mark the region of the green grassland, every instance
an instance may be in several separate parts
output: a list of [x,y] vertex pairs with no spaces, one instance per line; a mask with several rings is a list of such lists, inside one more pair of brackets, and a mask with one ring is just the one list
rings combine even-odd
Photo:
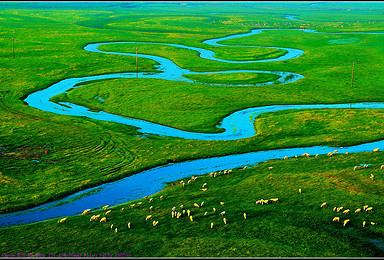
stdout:
[[[305,78],[294,83],[270,86],[221,86],[160,80],[128,79],[104,80],[90,83],[53,98],[54,101],[68,101],[99,110],[142,119],[194,132],[221,132],[216,126],[222,118],[240,109],[266,105],[365,102],[384,101],[382,90],[384,66],[381,58],[384,51],[382,35],[308,33],[297,30],[270,30],[257,35],[225,41],[228,47],[215,47],[203,44],[204,40],[249,31],[254,28],[306,28],[325,32],[360,31],[384,31],[383,21],[378,20],[383,9],[382,3],[366,4],[358,12],[359,2],[342,8],[335,3],[324,3],[322,8],[303,3],[283,3],[199,4],[188,7],[175,3],[130,3],[82,5],[64,3],[53,6],[49,3],[0,4],[0,193],[0,212],[10,212],[42,204],[86,188],[116,180],[165,163],[262,150],[317,145],[350,145],[384,139],[384,110],[324,109],[285,111],[260,115],[255,121],[256,137],[234,141],[201,141],[155,136],[141,138],[134,127],[77,117],[58,115],[28,107],[22,100],[29,94],[66,78],[136,71],[136,57],[91,53],[81,49],[89,42],[127,41],[172,43],[210,49],[221,59],[250,60],[281,56],[284,52],[274,49],[233,47],[229,45],[242,45],[299,48],[305,52],[300,58],[285,61],[257,64],[229,64],[201,59],[196,52],[169,46],[142,44],[108,45],[99,49],[133,53],[138,46],[139,52],[168,58],[181,67],[197,72],[231,70],[268,70],[287,71],[302,74]],[[31,253],[76,252],[110,253],[125,252],[135,256],[376,256],[383,253],[365,238],[383,238],[381,199],[383,184],[382,174],[378,169],[384,161],[383,152],[328,156],[269,161],[253,168],[214,178],[203,176],[183,188],[179,185],[172,185],[154,196],[154,206],[159,225],[155,227],[145,220],[150,208],[144,198],[142,208],[127,209],[132,202],[116,207],[106,224],[89,222],[89,216],[70,217],[67,223],[52,221],[1,229],[0,252],[10,254],[25,252]],[[206,83],[250,84],[265,81],[260,75],[232,74],[188,75],[191,79]],[[334,205],[354,209],[367,204],[372,205],[375,211],[350,216],[352,229],[345,229],[341,223],[332,223]],[[171,208],[182,204],[191,209],[196,218],[192,223],[185,217],[178,220],[170,218]],[[138,58],[139,72],[155,72],[154,61]],[[255,205],[257,199],[279,197],[282,203],[267,205]],[[223,225],[221,216],[207,207],[226,210],[228,225]],[[356,172],[351,169],[359,163],[371,163],[372,167]],[[365,219],[380,224],[363,229],[358,225]],[[306,22],[284,19],[286,13],[297,15]],[[193,203],[205,201],[206,206],[192,210]],[[351,72],[353,61],[355,65],[354,83],[351,88]],[[111,222],[118,227],[118,234],[109,229]],[[209,189],[204,194],[200,188],[205,181]],[[12,36],[15,44],[15,60],[12,56]],[[330,205],[326,208],[319,208],[324,200]],[[133,229],[124,228],[131,219]],[[155,199],[162,194],[165,199],[160,202]],[[223,208],[217,203],[222,200],[226,202]],[[267,165],[274,167],[273,171],[267,171]],[[375,180],[368,179],[371,173],[375,175]],[[247,212],[248,218],[242,219],[243,212]],[[304,189],[302,194],[297,193],[298,188]],[[100,239],[88,240],[102,234]],[[208,228],[213,220],[215,228]],[[205,207],[209,213],[204,217]]]

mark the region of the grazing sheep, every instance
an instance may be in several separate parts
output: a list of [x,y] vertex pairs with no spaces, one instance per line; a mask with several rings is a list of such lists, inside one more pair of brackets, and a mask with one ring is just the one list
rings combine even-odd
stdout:
[[302,192],[301,188],[298,189],[299,194],[303,193]]
[[58,223],[61,223],[66,222],[67,218],[66,216],[65,218],[63,218],[59,220],[58,219]]
[[117,233],[117,228],[115,228],[115,233]]
[[99,215],[93,215],[90,219],[90,221],[94,221],[99,219],[98,218],[101,216]]
[[105,211],[109,206],[110,205],[106,205],[102,207]]
[[184,209],[182,212],[182,215],[185,215],[186,211]]
[[122,212],[124,209],[124,207],[122,207],[121,210]]
[[381,165],[380,169],[384,169],[384,165]]
[[101,218],[100,222],[106,222],[106,217],[102,217],[104,218]]
[[203,189],[207,184],[208,183],[204,183],[202,186]]
[[366,205],[362,207],[364,208],[363,209],[365,210],[370,206]]
[[193,220],[192,214],[190,217],[189,215],[190,218],[191,223]]
[[213,177],[214,173],[215,172],[212,172],[208,174],[210,175],[208,176]]
[[243,216],[245,220],[246,218],[246,213],[243,213]]
[[190,216],[190,210],[188,208],[187,212],[187,215]]
[[267,168],[270,170],[274,169],[273,168],[272,166]]
[[361,211],[361,209],[359,208],[355,210],[355,213],[360,213]]
[[152,215],[148,215],[145,220],[148,220],[152,218]]
[[196,203],[194,203],[194,206],[198,208],[199,208],[199,205]]
[[334,153],[330,152],[326,155],[331,156],[333,156],[333,154]]
[[215,212],[217,210],[214,208],[211,209]]
[[158,223],[158,221],[154,221],[152,222],[153,226],[156,226]]
[[216,171],[213,176],[215,178],[217,175]]
[[311,156],[307,153],[303,153],[302,156],[310,157],[308,156]]
[[348,155],[350,153],[346,152],[345,151],[345,155]]
[[293,157],[298,158],[298,156],[296,155]]
[[369,207],[364,210],[366,211],[372,211],[373,209],[373,207]]
[[371,225],[376,225],[378,224],[374,222],[370,222]]
[[346,225],[349,221],[349,219],[346,219],[345,221],[344,219],[343,226],[347,226]]
[[105,215],[110,215],[108,214],[112,211],[111,210],[107,210],[109,211],[105,212]]
[[[139,207],[142,203],[143,202],[138,202],[137,204]],[[134,204],[133,203],[133,205],[134,205]]]
[[339,150],[334,150],[333,153],[337,153],[338,151]]
[[223,218],[224,225],[225,224],[227,224],[226,219],[227,218]]
[[337,208],[335,207],[334,206],[333,211],[336,211]]
[[174,218],[175,214],[175,212],[173,210],[171,213],[172,218]]
[[348,209],[346,210],[345,210],[341,213],[345,214],[349,213],[350,210]]
[[353,170],[355,171],[361,167],[358,166],[354,166]]
[[131,206],[132,209],[135,205],[136,204],[134,204],[129,205]]
[[279,201],[279,199],[277,198],[271,198],[270,201],[274,203],[278,203]]
[[83,215],[88,214],[91,210],[92,209],[87,209],[83,211],[81,215]]
[[243,170],[247,169],[247,166],[245,166],[242,168]]
[[284,158],[285,160],[289,158],[287,157],[286,155]]
[[207,188],[202,188],[203,193],[204,192],[207,191]]
[[201,208],[204,204],[204,201],[200,203],[202,204],[200,206]]
[[181,203],[180,208],[183,208],[185,206],[182,204]]
[[110,228],[113,229],[113,225],[115,224],[111,224]]
[[172,211],[175,211],[176,209],[175,205],[172,209]]
[[317,154],[316,153],[315,158],[318,158],[319,154]]
[[219,214],[224,215],[225,213],[225,211],[223,211]]
[[161,200],[163,200],[163,195],[162,195],[158,198]]
[[153,202],[153,198],[150,198],[149,201],[149,203]]
[[153,206],[150,206],[149,209],[151,212],[153,208]]
[[208,213],[207,210],[204,214],[205,217]]
[[323,202],[320,207],[324,207],[327,206],[326,202]]
[[374,175],[372,174],[370,174],[370,179],[373,180],[374,179]]
[[224,202],[220,202],[220,205],[224,205]]
[[376,148],[372,151],[375,152],[379,151],[379,148]]
[[368,165],[366,164],[364,164],[363,168],[368,168]]
[[211,225],[211,229],[212,229],[214,225],[212,221],[210,227]]
[[335,222],[335,221],[339,222],[340,220],[340,218],[338,217],[334,217],[332,221]]
[[127,226],[130,230],[131,226],[131,222],[128,222]]
[[187,184],[190,184],[191,180],[188,180]]
[[365,227],[366,225],[366,221],[363,221],[362,226]]
[[335,210],[338,212],[340,212],[343,208],[344,207],[339,207]]

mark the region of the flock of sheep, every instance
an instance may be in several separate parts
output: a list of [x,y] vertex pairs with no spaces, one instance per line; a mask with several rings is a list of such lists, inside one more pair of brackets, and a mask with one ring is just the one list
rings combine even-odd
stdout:
[[[194,215],[192,214],[191,209],[187,209],[184,205],[180,205],[179,207],[173,206],[170,213],[170,217],[173,219],[179,219],[184,217],[188,218],[192,223],[194,220]],[[90,221],[98,221],[105,224],[108,221],[107,216],[112,212],[108,204],[103,207],[104,213],[90,216]],[[215,215],[217,210],[214,206],[209,210],[203,201],[199,203],[193,202],[193,208],[205,211],[203,215],[206,216],[210,210]],[[156,227],[159,223],[159,221],[154,219],[154,215],[150,212],[154,211],[152,204],[149,208],[150,214],[146,216],[145,221],[152,221],[152,226]],[[260,199],[255,202],[255,204],[261,204],[261,205],[281,202],[278,198],[272,198],[268,199]],[[334,207],[333,210],[336,213],[340,213],[346,216],[352,214],[350,209],[345,209],[341,206],[339,207]],[[366,205],[361,208],[354,209],[354,214],[361,214],[364,212],[369,212],[373,210],[373,207]],[[232,173],[232,169],[222,171],[209,173],[209,176],[215,178],[220,175],[224,175]],[[341,222],[345,226],[350,225],[350,219],[348,218],[342,220],[340,216],[337,216],[332,219],[333,222]],[[198,177],[193,176],[185,183],[183,179],[178,183],[184,187],[185,185],[195,181]],[[217,214],[222,220],[225,226],[227,224],[227,220],[225,216],[226,212],[224,210]],[[366,224],[377,225],[376,222],[363,220],[362,227],[366,227]],[[144,202],[138,202],[129,206],[132,208],[136,208],[142,205]],[[200,189],[204,192],[208,190],[207,183],[203,183]],[[92,209],[85,209],[81,215],[86,215],[90,213]],[[143,198],[146,199],[149,204],[153,202],[154,198],[148,198],[147,196]],[[68,218],[66,217],[58,220],[58,223],[66,222]],[[118,232],[117,226],[113,229],[114,225],[113,222],[109,227],[116,232]],[[326,202],[323,202],[319,207],[324,208],[328,206]],[[127,222],[126,228],[130,229],[132,225],[131,222]],[[216,207],[221,207],[225,205],[225,202],[220,202]],[[242,217],[247,220],[247,213],[243,211]],[[339,151],[336,150],[332,153],[328,153],[328,156],[331,156]],[[212,229],[215,225],[211,221],[209,227]],[[245,170],[248,166],[245,166],[237,169]],[[301,156],[310,156],[307,152]],[[354,170],[360,169],[356,165],[353,169]],[[302,191],[299,187],[298,191],[300,195]],[[159,196],[159,200],[163,200],[163,196]],[[379,168],[384,170],[384,164]],[[273,170],[273,167],[268,167],[269,170]],[[371,174],[371,178],[373,181],[373,174]],[[378,148],[373,150],[374,151],[380,150]],[[363,168],[368,168],[366,164]],[[125,210],[122,207],[120,211]],[[314,156],[318,158],[318,155]],[[283,158],[287,160],[287,157]]]

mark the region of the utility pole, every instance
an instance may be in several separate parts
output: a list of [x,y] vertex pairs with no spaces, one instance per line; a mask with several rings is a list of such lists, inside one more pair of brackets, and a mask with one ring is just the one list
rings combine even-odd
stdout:
[[[352,91],[353,84],[354,70],[354,68],[355,62],[353,62],[352,72],[351,83],[351,89]],[[351,105],[350,103],[350,107],[351,109]]]
[[352,74],[351,83],[351,87],[353,87],[353,82],[354,72],[354,68],[355,62],[353,62]]
[[136,75],[138,78],[138,47],[136,47]]
[[12,37],[12,43],[13,55],[13,59],[15,59],[14,45],[14,37]]

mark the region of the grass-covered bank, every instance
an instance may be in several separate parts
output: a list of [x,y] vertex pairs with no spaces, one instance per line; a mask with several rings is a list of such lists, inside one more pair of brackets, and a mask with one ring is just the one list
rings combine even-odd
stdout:
[[[149,197],[130,202],[105,210],[91,212],[83,216],[70,216],[64,223],[57,223],[57,219],[34,224],[1,229],[0,234],[2,252],[9,255],[18,253],[49,254],[96,254],[103,253],[113,255],[120,253],[129,254],[133,257],[168,257],[238,257],[243,256],[256,257],[381,257],[383,252],[371,241],[376,240],[383,244],[383,203],[380,198],[384,188],[384,180],[380,168],[383,158],[382,152],[360,154],[337,154],[333,156],[305,157],[291,158],[287,160],[272,160],[244,170],[235,169],[229,174],[218,173],[217,177],[211,177],[207,174],[194,180],[184,179],[184,186],[178,181],[172,183],[164,190]],[[354,171],[353,166],[368,163],[369,167]],[[182,216],[172,218],[172,207]],[[260,199],[269,200],[268,204],[255,204]],[[98,221],[90,221],[91,216],[100,214]],[[365,205],[373,207],[372,211],[363,211]],[[340,212],[333,211],[333,207],[344,207]],[[272,203],[270,198],[279,198],[279,203]],[[335,216],[340,217],[340,222],[332,222]],[[99,223],[102,217],[106,217],[106,223]],[[361,208],[362,212],[354,213],[357,208]],[[345,219],[351,220],[343,227]],[[375,178],[370,180],[370,174],[374,174]],[[350,213],[341,213],[349,208]],[[328,206],[320,207],[324,201]],[[158,221],[157,225],[153,227],[153,221]],[[152,215],[151,219],[145,220],[148,215]],[[189,210],[193,222],[188,215]],[[366,227],[361,226],[366,221]]]
[[[350,145],[384,139],[382,110],[318,110],[284,111],[261,115],[254,123],[258,133],[255,137],[234,141],[198,141],[152,136],[143,137],[132,127],[81,118],[53,114],[28,107],[22,100],[29,94],[65,78],[136,71],[135,57],[91,53],[81,49],[88,43],[118,41],[164,42],[206,48],[217,52],[219,58],[244,60],[282,55],[274,49],[205,46],[202,41],[237,33],[245,33],[254,28],[304,28],[327,32],[366,31],[383,31],[382,4],[350,3],[344,9],[330,2],[316,7],[306,3],[284,3],[200,4],[192,8],[174,3],[120,3],[100,7],[98,2],[91,6],[76,4],[0,3],[0,206],[0,212],[9,212],[38,205],[88,187],[115,180],[163,164],[216,156],[280,148],[319,145]],[[270,161],[251,169],[217,177],[200,177],[182,190],[180,185],[171,186],[154,196],[154,215],[160,223],[154,227],[144,219],[149,212],[147,201],[143,200],[142,208],[112,211],[106,225],[89,221],[90,215],[70,218],[62,225],[52,221],[0,230],[0,252],[5,254],[66,252],[129,253],[133,256],[383,256],[368,239],[382,239],[382,174],[379,168],[384,161],[379,152],[355,155]],[[223,117],[237,110],[255,106],[278,104],[299,104],[383,101],[382,35],[344,34],[319,34],[293,30],[270,30],[258,35],[221,42],[230,45],[272,46],[298,48],[306,52],[299,58],[287,61],[258,64],[228,64],[203,60],[194,52],[172,47],[141,45],[107,46],[123,52],[133,52],[139,46],[139,52],[162,56],[170,59],[183,68],[201,72],[239,69],[291,71],[302,74],[305,78],[294,83],[265,87],[214,86],[157,80],[109,80],[92,83],[55,98],[121,114],[193,131],[211,132],[220,131],[215,126]],[[367,204],[373,206],[373,211],[347,215],[351,220],[348,226],[332,222],[334,205],[354,209]],[[190,208],[195,217],[193,222],[184,217],[175,222],[170,216],[170,208],[182,205]],[[203,75],[198,80],[207,82],[245,80],[247,75],[223,75]],[[223,225],[221,216],[210,211],[204,216],[205,207],[220,209],[220,200],[224,200],[228,224]],[[139,58],[139,72],[154,71],[155,62]],[[280,197],[281,203],[256,206],[255,199]],[[308,21],[294,21],[283,18],[288,12]],[[379,225],[359,226],[366,217]],[[353,165],[373,164],[360,171],[353,171]],[[354,83],[351,88],[351,72],[353,61],[355,65]],[[206,204],[198,209],[192,209],[193,202]],[[200,190],[204,180],[209,189],[204,193]],[[125,229],[128,218],[132,219],[132,229]],[[111,220],[118,229],[118,234],[110,229]],[[14,37],[15,60],[12,56],[12,37]],[[319,208],[324,200],[330,205],[325,208]],[[209,229],[210,222],[214,222],[214,229]],[[299,183],[303,193],[297,193]],[[247,219],[241,217],[246,209]],[[100,239],[88,240],[93,235]],[[159,202],[160,193],[165,199]]]

